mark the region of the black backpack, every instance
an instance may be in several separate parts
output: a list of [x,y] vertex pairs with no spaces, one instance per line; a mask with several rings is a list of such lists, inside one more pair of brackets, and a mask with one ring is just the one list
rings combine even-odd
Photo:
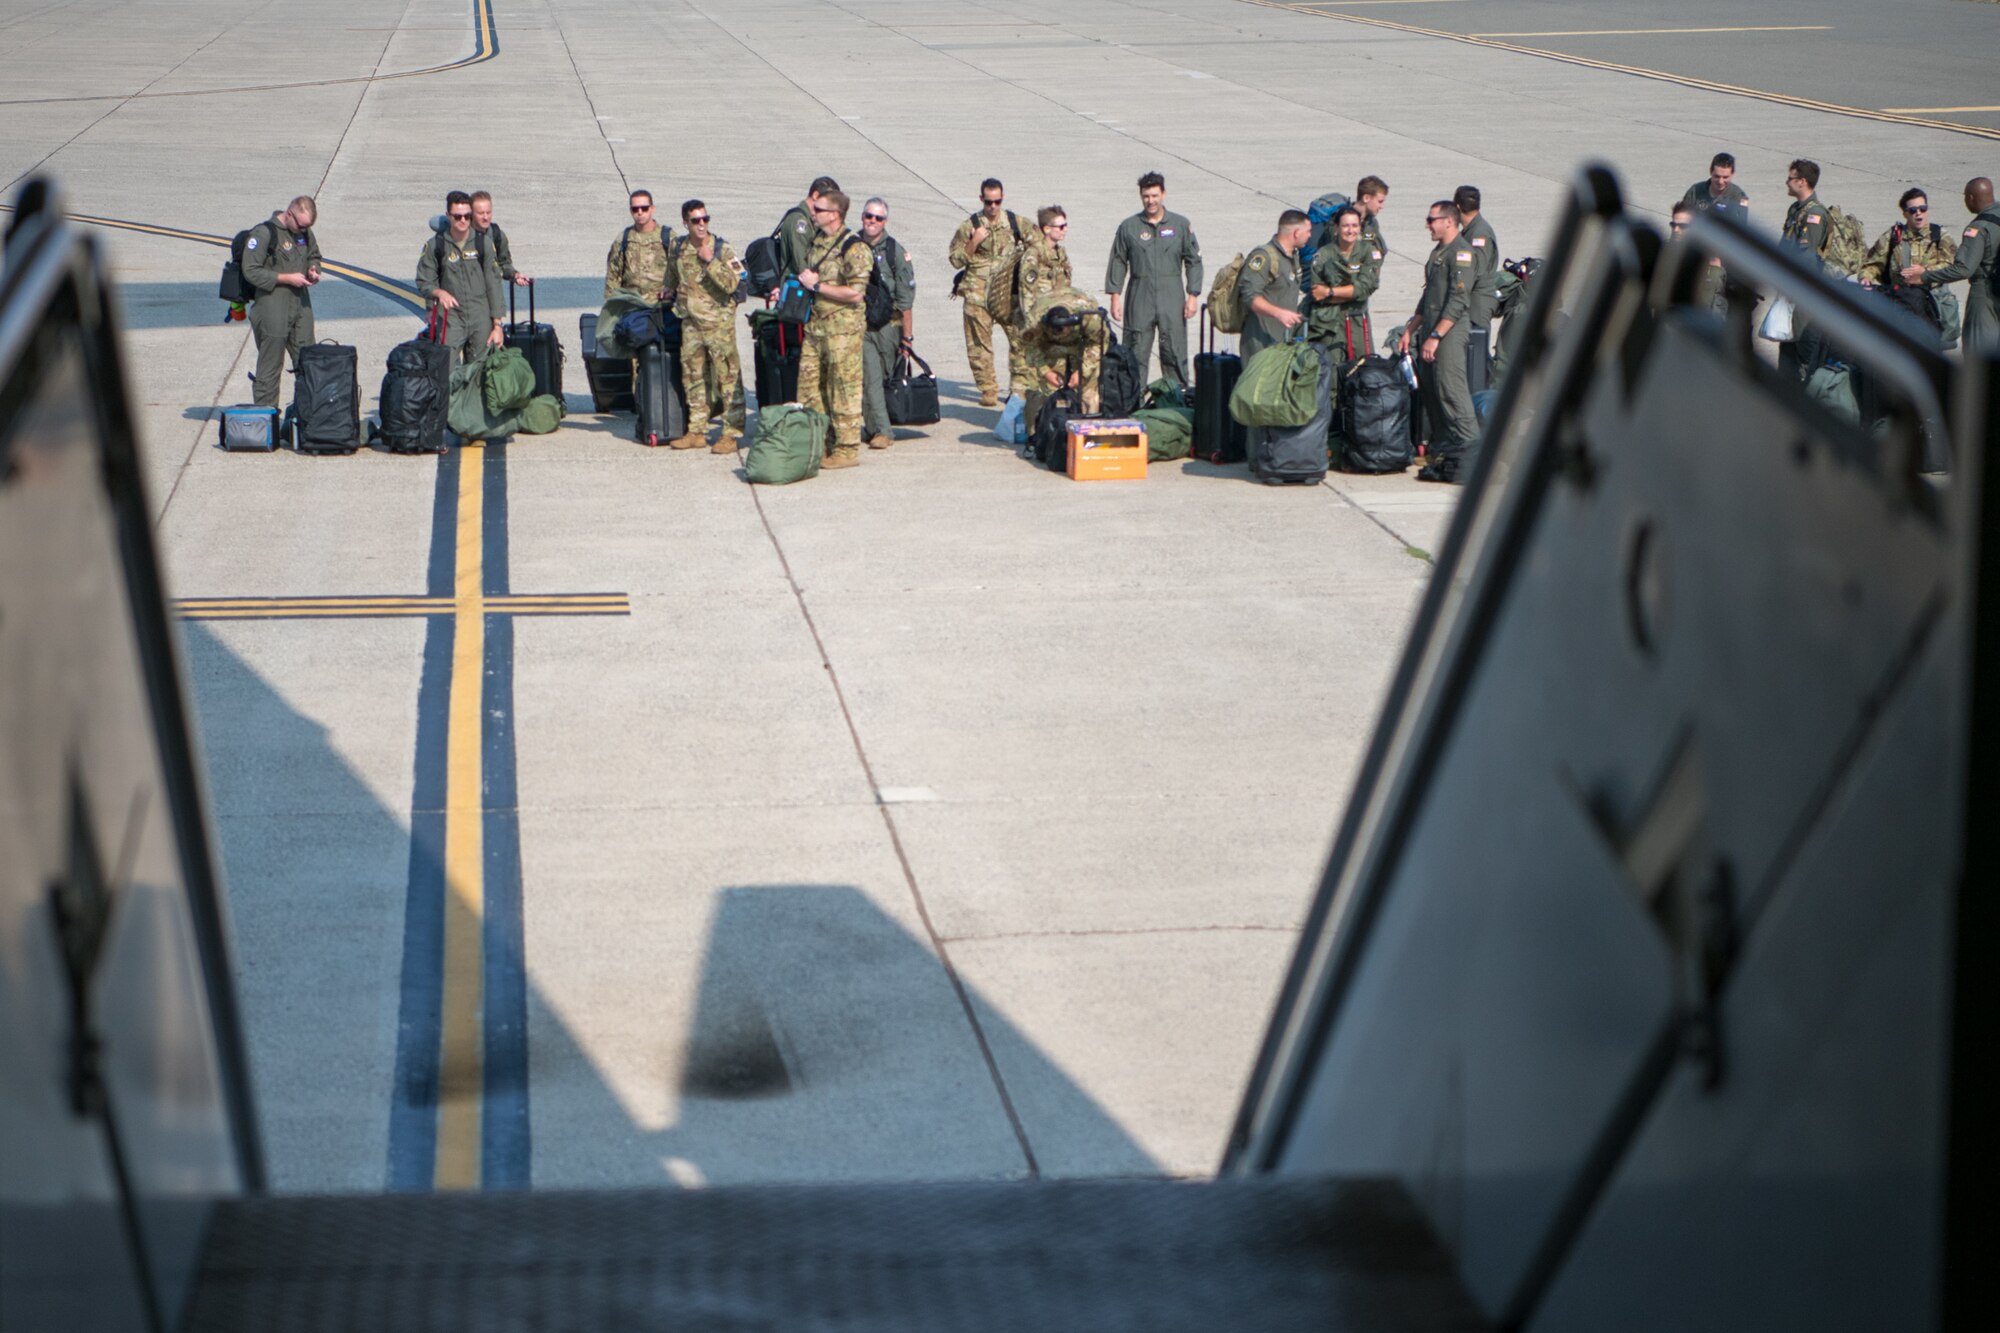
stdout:
[[239,231],[232,240],[230,247],[230,257],[223,266],[218,287],[218,298],[232,304],[243,304],[257,299],[258,293],[243,275],[243,264],[247,241],[261,229],[267,230],[266,245],[276,245],[276,230],[268,219],[249,228]]
[[778,287],[785,277],[784,264],[777,240],[777,233],[751,241],[742,255],[748,286],[752,294],[761,296]]
[[870,280],[865,295],[865,320],[869,330],[876,330],[887,326],[895,317],[894,301],[890,288],[890,269],[895,259],[896,244],[892,240],[885,250],[875,253]]
[[1140,408],[1145,390],[1143,371],[1134,352],[1113,337],[1103,352],[1099,376],[1100,411],[1104,417],[1127,417]]
[[1066,472],[1068,457],[1068,426],[1071,413],[1080,411],[1080,406],[1072,390],[1064,388],[1056,391],[1042,407],[1030,440],[1030,448],[1036,461],[1051,471]]

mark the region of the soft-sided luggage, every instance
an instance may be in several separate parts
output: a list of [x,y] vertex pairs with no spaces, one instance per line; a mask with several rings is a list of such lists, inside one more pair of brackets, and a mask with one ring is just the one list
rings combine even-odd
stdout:
[[1344,471],[1363,473],[1402,472],[1413,462],[1415,453],[1410,427],[1410,391],[1395,360],[1373,354],[1350,363],[1343,372],[1338,409],[1341,426],[1339,467]]
[[682,384],[679,353],[656,342],[640,347],[637,359],[635,440],[650,447],[658,446],[686,434],[687,418]]
[[482,391],[487,414],[495,417],[518,412],[536,393],[533,373],[524,356],[518,350],[502,347],[492,349],[483,360]]
[[295,424],[293,446],[299,453],[350,454],[359,449],[362,439],[357,349],[328,340],[302,348],[298,353],[291,413]]
[[452,350],[444,345],[446,312],[434,307],[430,324],[423,334],[390,350],[379,396],[379,443],[387,451],[404,454],[445,453]]
[[747,282],[752,295],[763,297],[780,286],[785,276],[783,260],[775,234],[758,238],[748,244],[742,257]]
[[1230,413],[1240,422],[1249,427],[1294,428],[1308,423],[1319,408],[1318,382],[1323,363],[1331,358],[1321,356],[1319,346],[1299,340],[1263,348],[1249,359],[1230,398]]
[[486,359],[454,367],[451,373],[446,421],[451,431],[463,440],[500,441],[512,435],[518,427],[516,410],[494,413],[488,411],[484,391],[485,375],[491,354]]
[[1036,461],[1049,470],[1066,473],[1068,465],[1068,424],[1072,415],[1080,415],[1080,404],[1073,390],[1061,388],[1047,398],[1036,415],[1030,439],[1030,447]]
[[219,424],[219,446],[225,450],[268,452],[277,450],[280,440],[279,415],[277,409],[252,405],[224,407]]
[[1246,428],[1229,414],[1228,404],[1243,367],[1237,354],[1216,351],[1214,325],[1205,312],[1198,330],[1198,351],[1194,359],[1193,430],[1193,455],[1218,466],[1245,461],[1246,454]]
[[633,391],[633,373],[630,359],[598,356],[596,330],[598,314],[583,314],[579,320],[580,350],[595,413],[636,412],[636,402]]
[[754,363],[754,391],[760,407],[796,401],[800,355],[803,343],[803,330],[774,319],[766,312],[758,312],[752,316]]
[[540,435],[554,432],[566,414],[566,407],[563,400],[553,395],[536,395],[520,411],[517,417],[517,426],[521,433]]
[[528,282],[529,321],[517,322],[515,318],[515,287],[509,283],[509,322],[503,332],[504,346],[519,351],[527,361],[534,378],[533,396],[551,395],[561,399],[563,392],[563,351],[554,325],[536,322],[534,281]]
[[831,422],[825,414],[798,404],[780,403],[758,409],[757,428],[745,458],[745,475],[751,483],[774,485],[788,484],[815,476],[820,470]]
[[[1335,367],[1331,349],[1312,343],[1286,345],[1303,350],[1317,369],[1313,379],[1316,407],[1310,419],[1296,426],[1254,426],[1249,431],[1249,458],[1253,475],[1267,484],[1316,484],[1324,479],[1328,466],[1328,437],[1332,416]],[[1253,362],[1265,355],[1261,351]]]
[[1112,336],[1102,355],[1099,374],[1100,413],[1107,418],[1127,418],[1141,406],[1145,391],[1143,369],[1132,349]]
[[941,407],[938,386],[929,366],[906,345],[899,349],[894,368],[884,384],[887,414],[892,425],[920,426],[941,422]]

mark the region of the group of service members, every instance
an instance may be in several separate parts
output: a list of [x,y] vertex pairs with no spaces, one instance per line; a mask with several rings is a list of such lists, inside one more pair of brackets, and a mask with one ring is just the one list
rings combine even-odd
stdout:
[[[853,467],[863,446],[885,449],[893,440],[882,384],[914,335],[915,271],[908,252],[887,232],[888,204],[878,196],[863,204],[859,235],[847,228],[852,201],[832,178],[821,176],[772,231],[787,277],[814,297],[799,359],[798,400],[827,413],[833,433],[825,468]],[[1091,411],[1104,341],[1083,324],[1061,329],[1027,315],[1074,288],[1064,208],[1043,206],[1030,224],[1006,208],[1003,183],[990,177],[980,184],[980,210],[958,225],[948,250],[974,384],[984,407],[1001,403],[993,335],[1008,339],[1010,393],[1075,385]],[[688,428],[674,448],[706,445],[712,405],[721,422],[715,453],[735,453],[745,428],[743,384],[732,317],[743,288],[744,267],[698,198],[681,205],[682,235],[660,220],[650,191],[635,190],[628,200],[632,220],[606,254],[605,294],[673,309],[682,321]],[[1388,249],[1380,221],[1389,186],[1370,174],[1332,218],[1333,238],[1300,270],[1315,225],[1302,210],[1284,209],[1272,237],[1243,256],[1236,288],[1243,358],[1304,331],[1346,363],[1374,350],[1369,308]],[[1478,436],[1472,395],[1487,385],[1500,253],[1477,188],[1467,185],[1427,207],[1424,224],[1431,241],[1421,299],[1393,342],[1417,368],[1433,456],[1454,453]],[[1143,372],[1157,344],[1161,376],[1191,386],[1186,329],[1202,302],[1203,258],[1190,221],[1166,209],[1166,180],[1150,171],[1138,179],[1139,211],[1119,224],[1111,247],[1103,289]],[[1970,222],[1958,234],[1931,221],[1924,191],[1905,191],[1898,221],[1877,240],[1860,266],[1863,282],[1931,291],[1967,281],[1963,336],[1968,350],[2000,348],[2000,214],[1991,180],[1979,176],[1964,187]],[[504,284],[524,284],[487,192],[452,192],[417,260],[417,292],[440,315],[444,340],[469,361],[502,343]],[[320,280],[315,201],[302,195],[253,231],[242,268],[256,295],[250,319],[258,347],[256,401],[275,407],[284,359],[314,340],[309,289]],[[1787,168],[1788,209],[1781,238],[1815,265],[1823,263],[1833,217],[1817,196],[1818,165],[1801,158]],[[1676,231],[1701,211],[1747,225],[1750,203],[1725,152],[1672,210]],[[1006,319],[990,310],[994,274],[1018,273]],[[887,317],[873,326],[863,313],[871,281],[888,289]],[[1731,299],[1726,275],[1715,265],[1708,279],[1718,309]]]

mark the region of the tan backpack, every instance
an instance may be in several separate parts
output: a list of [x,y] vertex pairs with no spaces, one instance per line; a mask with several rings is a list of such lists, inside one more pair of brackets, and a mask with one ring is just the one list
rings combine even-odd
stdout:
[[1240,252],[1224,265],[1212,281],[1207,298],[1207,308],[1214,327],[1219,332],[1232,334],[1240,333],[1243,325],[1243,311],[1237,295],[1237,286],[1247,257]]

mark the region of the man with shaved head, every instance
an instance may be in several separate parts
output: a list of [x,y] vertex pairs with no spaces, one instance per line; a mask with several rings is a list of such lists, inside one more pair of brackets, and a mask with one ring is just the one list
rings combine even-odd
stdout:
[[1987,177],[1978,177],[1966,182],[1963,202],[1973,218],[1960,235],[1956,256],[1950,264],[1928,268],[1914,264],[1902,270],[1903,279],[1931,288],[1962,280],[1969,282],[1964,308],[1963,342],[1967,355],[2000,351],[2000,205],[1996,205],[1993,182]]

